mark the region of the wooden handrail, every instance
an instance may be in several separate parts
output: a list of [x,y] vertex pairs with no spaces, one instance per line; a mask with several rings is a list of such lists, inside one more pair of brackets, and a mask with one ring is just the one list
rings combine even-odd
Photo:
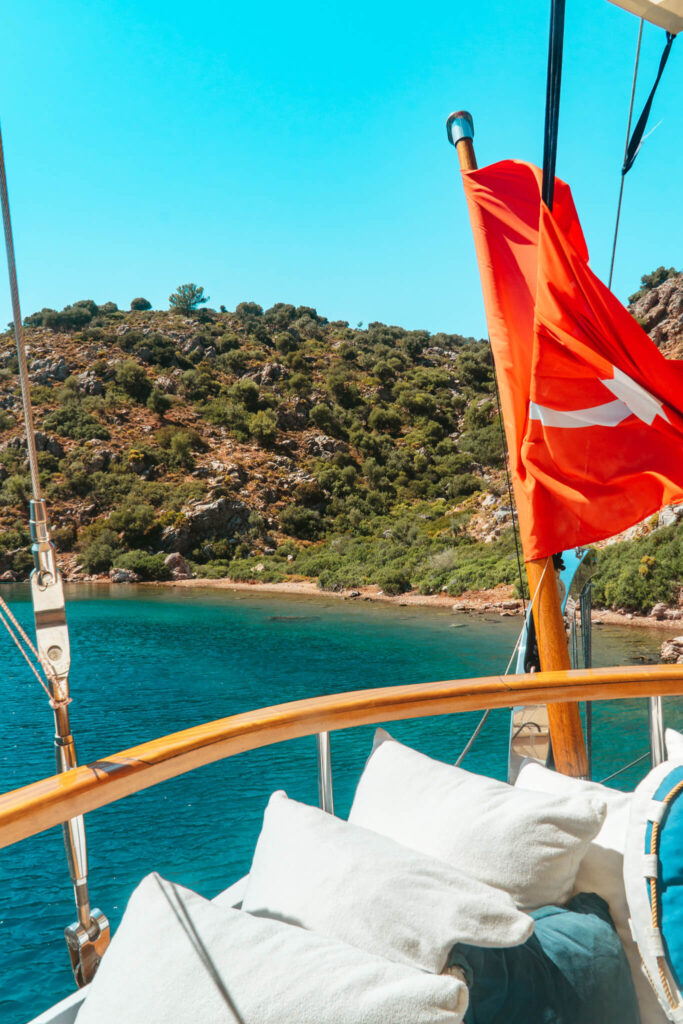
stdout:
[[683,664],[550,672],[426,683],[362,690],[295,701],[231,716],[155,739],[111,756],[31,784],[0,796],[0,849],[70,819],[177,776],[241,752],[316,733],[376,723],[525,704],[678,695],[683,694]]

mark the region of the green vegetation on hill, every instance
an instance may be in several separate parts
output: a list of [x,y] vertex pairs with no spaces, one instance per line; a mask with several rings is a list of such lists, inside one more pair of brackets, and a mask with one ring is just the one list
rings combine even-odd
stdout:
[[678,276],[682,272],[673,267],[665,268],[664,266],[660,266],[650,273],[646,274],[641,277],[641,285],[638,291],[629,296],[629,303],[634,303],[648,292],[662,284],[671,278]]
[[[330,590],[375,583],[391,595],[412,589],[452,594],[517,582],[517,563],[504,480],[504,457],[488,344],[474,339],[371,323],[364,330],[324,318],[310,307],[278,303],[265,311],[255,302],[241,302],[234,311],[203,309],[207,299],[200,286],[186,285],[173,293],[170,312],[152,311],[146,298],[134,298],[129,312],[83,299],[58,312],[45,309],[26,318],[42,484],[50,507],[55,542],[71,572],[106,573],[113,567],[130,569],[144,579],[169,578],[165,555],[179,550],[197,575],[268,581],[305,577]],[[19,393],[11,334],[0,340],[0,572],[25,576],[31,565],[26,525],[29,479],[21,435]],[[675,597],[675,580],[681,577],[678,531],[673,527],[634,544],[614,545],[602,551],[595,595],[600,603],[640,610]]]
[[635,612],[649,612],[656,603],[676,604],[683,584],[683,529],[676,524],[668,527],[657,529],[642,538],[610,545],[600,551],[598,557],[598,569],[593,586],[594,600],[600,605]]

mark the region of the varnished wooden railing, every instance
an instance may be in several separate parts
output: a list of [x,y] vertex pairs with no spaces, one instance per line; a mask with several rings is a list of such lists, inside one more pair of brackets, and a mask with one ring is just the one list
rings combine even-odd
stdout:
[[499,676],[361,690],[297,701],[239,714],[177,732],[0,796],[0,847],[7,846],[70,819],[187,772],[241,752],[308,735],[362,725],[524,704],[568,702],[683,694],[683,665],[658,665]]

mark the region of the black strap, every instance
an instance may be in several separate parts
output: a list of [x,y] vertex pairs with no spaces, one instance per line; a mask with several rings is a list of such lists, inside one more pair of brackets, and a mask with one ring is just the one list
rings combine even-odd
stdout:
[[554,194],[555,172],[558,132],[564,33],[565,0],[552,0],[551,11],[547,76],[544,143],[542,197],[548,208],[552,209]]
[[656,79],[628,144],[625,160],[622,169],[622,176],[626,174],[633,165],[642,143],[642,138],[646,127],[654,97],[668,59],[675,36],[671,33],[666,32],[667,40],[660,62]]

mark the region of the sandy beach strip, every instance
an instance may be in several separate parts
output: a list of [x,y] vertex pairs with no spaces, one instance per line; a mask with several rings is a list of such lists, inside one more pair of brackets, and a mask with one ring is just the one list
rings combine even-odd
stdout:
[[[413,591],[397,595],[387,595],[378,587],[374,585],[336,591],[320,589],[315,581],[304,579],[279,582],[239,582],[224,578],[194,578],[145,584],[147,586],[158,586],[191,589],[205,588],[256,593],[268,593],[281,596],[296,595],[327,599],[380,601],[401,607],[416,606],[446,610],[463,613],[480,613],[497,614],[504,617],[522,614],[522,603],[515,598],[513,585],[501,585],[495,588],[478,591],[467,591],[456,597],[443,593],[427,595]],[[595,624],[632,626],[669,631],[674,635],[683,632],[683,621],[674,619],[657,620],[652,617],[603,609],[593,609],[592,619]]]

